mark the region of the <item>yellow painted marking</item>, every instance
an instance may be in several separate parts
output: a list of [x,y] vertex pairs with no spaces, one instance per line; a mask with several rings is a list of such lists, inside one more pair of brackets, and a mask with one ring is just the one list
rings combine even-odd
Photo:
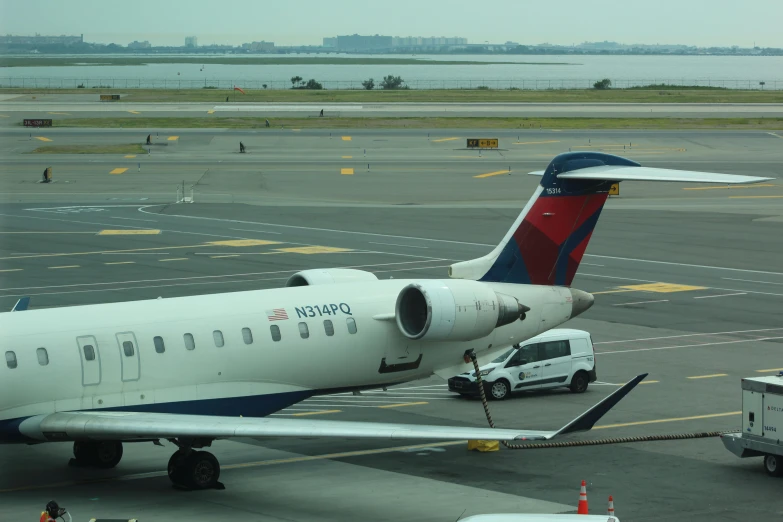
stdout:
[[608,294],[619,293],[623,293],[636,291],[637,290],[625,289],[621,289],[619,290],[613,290],[596,292],[592,292],[592,295]]
[[48,114],[59,115],[70,115],[70,113],[64,112],[47,112]]
[[124,158],[134,158],[137,156],[134,154],[128,154],[130,155],[125,155]]
[[774,368],[772,369],[768,369],[756,370],[757,373],[767,373],[783,371],[783,368]]
[[341,137],[342,141],[352,141],[352,140],[351,136],[343,136]]
[[16,269],[1,269],[0,272],[9,272],[22,271],[23,269],[18,268]]
[[157,235],[161,233],[161,230],[155,229],[127,229],[115,230],[107,229],[99,231],[97,235],[104,235],[102,236],[111,235]]
[[378,406],[378,408],[392,408],[403,407],[419,405],[430,404],[427,402],[413,402],[409,403],[406,403],[394,404]]
[[211,256],[209,257],[215,259],[220,258],[226,258],[235,257],[239,257],[239,254],[235,254],[231,255],[221,255]]
[[188,260],[188,258],[165,258],[164,259],[160,259],[158,260],[162,262],[175,261]]
[[45,231],[47,232],[41,231],[27,231],[21,232],[16,231],[12,232],[0,232],[0,234],[93,234],[96,232],[83,232],[61,231]]
[[686,378],[688,379],[703,379],[719,377],[723,377],[728,376],[728,374],[722,373],[718,374],[703,375],[697,376],[690,376]]
[[729,196],[730,199],[764,199],[783,198],[783,195],[772,195],[768,196]]
[[354,169],[352,168],[341,168],[340,173],[343,175],[353,175],[354,173]]
[[432,140],[433,143],[443,142],[452,141],[460,139],[459,137],[451,137],[447,138],[444,138]]
[[109,174],[121,174],[128,170],[128,168],[116,168],[109,172]]
[[62,269],[77,268],[81,266],[79,265],[67,265],[63,266],[52,266],[47,268],[54,269]]
[[291,129],[291,131],[296,132],[298,132],[302,130],[300,129]]
[[695,416],[674,418],[657,419],[653,420],[624,423],[606,425],[594,426],[593,429],[603,429],[651,424],[683,421],[704,419],[737,415],[741,415],[742,411],[736,411],[734,412],[730,412]]
[[231,240],[217,241],[206,243],[210,245],[223,246],[237,247],[256,246],[269,245],[276,244],[280,244],[280,242],[264,240],[248,239],[244,239],[240,240]]
[[341,157],[344,159],[351,159],[354,157],[349,155],[345,155]]
[[316,254],[331,253],[346,252],[351,251],[351,249],[332,247],[321,246],[313,245],[315,246],[296,247],[277,249],[276,250],[280,252],[294,253],[303,254]]
[[107,262],[103,264],[108,265],[114,265],[129,264],[133,264],[136,262],[132,261],[121,261],[119,262]]
[[214,114],[215,110],[209,110],[208,109],[207,114]]
[[777,185],[766,183],[759,183],[761,184],[745,185],[729,185],[721,186],[699,187],[688,187],[682,189],[684,190],[715,190],[738,189],[752,188],[763,187],[773,187]]
[[10,116],[8,115],[0,114],[0,117],[5,118],[9,118]]
[[342,411],[340,410],[326,410],[322,411],[304,412],[291,414],[291,416],[305,416],[316,415],[327,414],[338,413]]
[[51,142],[52,140],[48,138],[39,136],[36,136],[35,138],[41,141],[46,142]]
[[683,285],[668,283],[650,283],[648,284],[622,286],[620,288],[638,291],[661,293],[670,293],[687,291],[702,290],[708,287]]
[[472,176],[475,178],[483,178],[501,175],[506,174],[508,174],[512,171],[506,170],[500,170],[502,171],[498,171]]
[[130,110],[126,111],[133,114],[140,114],[140,112],[138,111]]
[[545,140],[547,141],[542,141],[522,142],[514,142],[514,144],[521,145],[538,144],[559,143],[560,143],[560,140]]
[[644,381],[643,381],[639,384],[651,384],[658,383],[661,381],[655,380],[646,380]]
[[486,157],[487,156],[480,156],[477,155],[473,156],[450,156],[451,158],[470,159],[482,159]]
[[168,138],[167,136],[167,141],[177,141],[179,138],[179,136],[169,136]]

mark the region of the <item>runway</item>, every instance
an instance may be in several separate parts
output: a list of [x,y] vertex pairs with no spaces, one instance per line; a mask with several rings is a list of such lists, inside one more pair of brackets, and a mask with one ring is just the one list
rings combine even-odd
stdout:
[[[596,306],[565,326],[589,330],[595,343],[599,382],[581,396],[567,392],[533,393],[490,405],[497,425],[506,427],[557,428],[637,373],[650,372],[649,378],[590,432],[573,438],[598,438],[732,429],[740,425],[740,378],[774,374],[781,366],[783,285],[783,186],[780,181],[781,137],[768,132],[532,131],[475,136],[467,131],[274,131],[75,131],[55,129],[30,136],[20,129],[0,132],[0,306],[9,309],[20,295],[31,295],[34,308],[278,287],[297,270],[319,267],[353,267],[372,271],[382,278],[444,278],[451,263],[484,255],[500,240],[539,181],[530,175],[563,150],[601,150],[623,155],[647,165],[774,177],[771,183],[735,188],[626,182],[606,206],[572,287],[595,293]],[[777,517],[779,482],[765,475],[758,459],[737,460],[715,439],[481,454],[467,451],[464,444],[402,445],[390,442],[275,439],[216,442],[212,450],[222,462],[227,490],[184,494],[170,489],[164,467],[173,448],[128,443],[124,460],[116,469],[99,473],[65,467],[71,448],[66,444],[1,448],[0,518],[21,519],[54,497],[82,519],[99,516],[153,520],[185,516],[198,520],[254,518],[261,520],[448,520],[483,512],[574,512],[581,479],[587,480],[591,512],[602,513],[611,493],[621,520],[650,520],[669,516],[697,520],[765,520]],[[278,413],[283,416],[316,415],[324,419],[486,425],[480,402],[453,398],[440,378],[434,377],[380,391],[317,397]],[[155,140],[150,154],[125,159],[122,155],[35,155],[27,153],[46,144],[139,143],[151,132]],[[499,137],[501,150],[481,152],[463,150],[467,137]],[[177,186],[183,181],[195,204],[176,204]],[[56,184],[37,184],[44,166],[53,166]],[[240,139],[249,153],[237,153]]]
[[205,103],[199,102],[97,102],[97,95],[38,94],[34,98],[28,95],[8,96],[0,100],[0,113],[8,118],[0,118],[0,126],[9,126],[24,118],[50,118],[65,120],[76,118],[191,117],[200,118],[212,116],[219,117],[303,118],[318,117],[322,109],[326,118],[352,117],[521,117],[572,118],[579,117],[602,118],[736,118],[783,117],[783,104],[773,103],[395,103],[246,103],[236,100]]

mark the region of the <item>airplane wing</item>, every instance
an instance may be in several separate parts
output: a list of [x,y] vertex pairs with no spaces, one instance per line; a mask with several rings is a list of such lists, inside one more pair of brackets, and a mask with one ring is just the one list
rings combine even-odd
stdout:
[[634,388],[647,374],[636,377],[557,431],[524,430],[360,422],[332,421],[302,419],[229,417],[137,412],[63,412],[32,417],[21,422],[18,429],[24,436],[45,441],[82,440],[118,440],[122,441],[180,438],[222,439],[236,437],[322,437],[452,440],[474,439],[514,441],[525,440],[547,440],[559,435],[591,429],[596,422]]
[[644,167],[626,166],[595,166],[557,174],[557,178],[569,179],[616,181],[662,181],[704,183],[737,184],[749,184],[773,180],[774,178],[759,177],[729,174],[700,172]]

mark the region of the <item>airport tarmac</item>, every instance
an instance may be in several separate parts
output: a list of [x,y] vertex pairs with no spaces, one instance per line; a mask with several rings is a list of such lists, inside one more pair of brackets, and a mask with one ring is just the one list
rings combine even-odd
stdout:
[[[734,188],[672,184],[623,183],[603,212],[573,286],[596,295],[594,308],[565,326],[590,330],[596,346],[599,381],[584,394],[532,393],[491,405],[494,421],[503,427],[558,428],[635,374],[650,372],[649,378],[602,420],[596,430],[568,440],[735,429],[740,425],[740,378],[782,370],[783,330],[779,311],[783,301],[783,185],[779,179],[783,155],[779,134],[766,132],[536,131],[471,134],[461,131],[353,131],[341,133],[318,131],[104,131],[54,129],[31,136],[19,129],[0,132],[0,307],[10,308],[19,296],[30,295],[35,308],[277,287],[298,270],[320,267],[353,267],[372,271],[382,278],[444,278],[451,263],[484,255],[504,234],[538,182],[528,171],[542,169],[555,154],[571,148],[613,152],[653,166],[776,177],[770,183]],[[759,459],[738,460],[715,439],[488,453],[467,452],[465,443],[414,445],[385,441],[270,439],[217,442],[212,449],[221,462],[226,490],[188,493],[171,490],[164,469],[172,447],[126,444],[126,457],[115,470],[100,472],[67,468],[69,444],[0,448],[0,520],[36,516],[51,497],[71,509],[75,521],[101,517],[165,520],[182,516],[197,520],[448,520],[483,512],[574,512],[581,479],[587,479],[591,513],[603,513],[611,493],[621,520],[772,520],[782,513],[776,500],[780,482],[764,474]],[[317,397],[277,413],[284,416],[316,415],[323,419],[485,425],[480,401],[453,398],[440,378],[434,377],[380,391]],[[31,155],[35,146],[141,142],[151,132],[155,139],[149,155]],[[463,150],[467,137],[499,137],[501,151]],[[174,204],[181,180],[196,202]],[[53,166],[55,183],[37,184],[44,166]],[[240,139],[249,153],[237,153]]]
[[337,103],[333,102],[315,103],[247,103],[233,95],[228,103],[216,95],[216,102],[105,102],[98,101],[98,94],[92,96],[56,94],[9,95],[0,100],[0,114],[9,118],[0,118],[0,126],[10,126],[25,118],[48,118],[61,119],[108,117],[113,118],[158,117],[224,117],[297,118],[318,117],[322,109],[325,118],[356,117],[523,117],[657,118],[742,118],[783,117],[783,104],[777,103],[399,103]]

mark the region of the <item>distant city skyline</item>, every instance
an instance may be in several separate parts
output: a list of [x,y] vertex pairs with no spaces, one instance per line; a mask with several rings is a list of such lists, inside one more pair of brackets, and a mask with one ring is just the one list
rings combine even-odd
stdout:
[[256,41],[270,41],[279,46],[304,45],[320,46],[324,37],[353,34],[399,36],[461,36],[473,44],[513,41],[526,45],[548,43],[567,46],[589,41],[613,41],[625,44],[677,44],[702,47],[736,46],[783,47],[783,33],[778,25],[783,18],[783,3],[779,0],[751,0],[741,3],[731,0],[659,0],[655,2],[618,4],[615,0],[563,0],[542,5],[520,0],[498,0],[484,4],[466,0],[430,0],[424,4],[420,1],[398,0],[393,4],[377,4],[359,0],[334,0],[325,4],[319,0],[300,0],[294,3],[278,3],[237,0],[225,5],[203,0],[170,0],[166,2],[136,0],[118,16],[113,8],[85,0],[58,2],[43,0],[0,0],[0,34],[84,35],[85,42],[126,44],[135,41],[148,41],[154,46],[182,46],[186,36],[197,36],[199,46],[214,44],[233,45]]

